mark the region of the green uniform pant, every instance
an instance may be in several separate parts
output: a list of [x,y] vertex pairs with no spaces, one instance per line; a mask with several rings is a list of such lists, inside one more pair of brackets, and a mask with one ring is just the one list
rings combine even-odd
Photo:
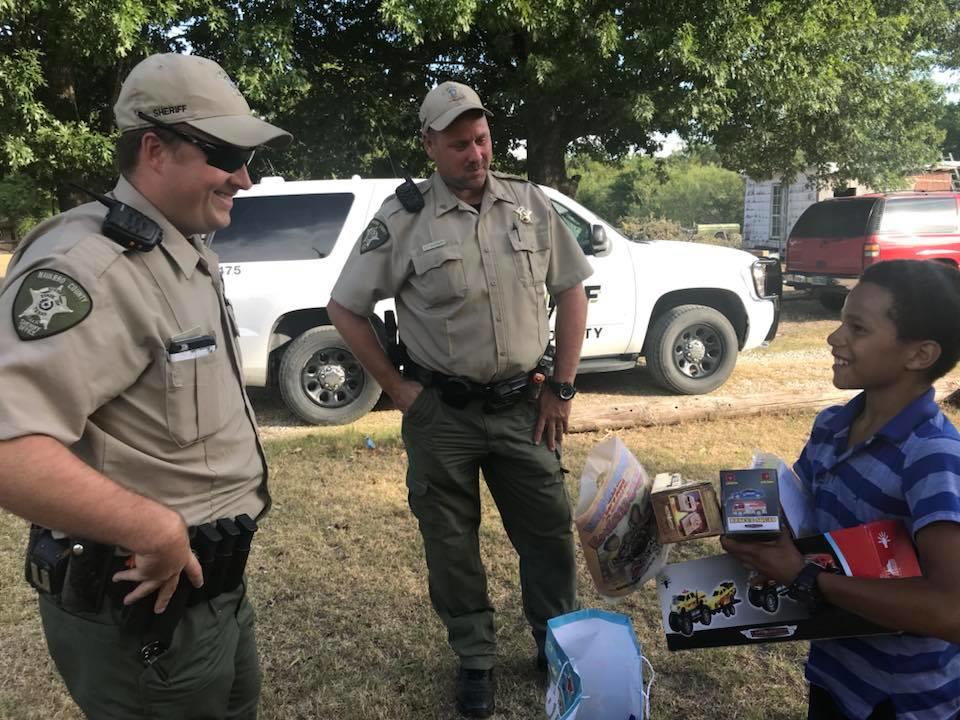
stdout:
[[71,695],[90,720],[110,719],[205,720],[235,719],[252,720],[256,718],[261,679],[255,643],[253,611],[241,588],[190,608],[176,629],[170,648],[145,669],[138,656],[140,639],[119,629],[119,612],[107,601],[102,612],[74,614],[64,610],[48,597],[41,595],[39,603],[42,622],[50,653]]
[[543,644],[548,619],[576,609],[576,577],[571,512],[558,453],[531,443],[538,412],[534,404],[522,401],[499,413],[484,413],[481,401],[471,401],[462,411],[443,403],[436,388],[425,388],[404,416],[402,432],[408,455],[407,481],[410,506],[419,523],[424,544],[432,605],[447,628],[449,642],[465,668],[484,669],[494,666],[496,651],[493,611],[487,593],[486,575],[480,557],[478,531],[480,520],[479,470],[483,475],[498,508],[509,539],[519,555],[523,608],[537,642]]

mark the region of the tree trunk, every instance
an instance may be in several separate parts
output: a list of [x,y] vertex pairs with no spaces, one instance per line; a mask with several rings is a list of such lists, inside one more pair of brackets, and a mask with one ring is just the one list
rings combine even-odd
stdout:
[[[527,171],[529,179],[534,182],[555,188],[569,196],[574,197],[580,177],[567,178],[566,167],[566,154],[567,140],[564,136],[555,109],[543,114],[528,110],[527,129]],[[528,107],[544,107],[536,100],[528,100]],[[534,112],[536,116],[531,117]]]

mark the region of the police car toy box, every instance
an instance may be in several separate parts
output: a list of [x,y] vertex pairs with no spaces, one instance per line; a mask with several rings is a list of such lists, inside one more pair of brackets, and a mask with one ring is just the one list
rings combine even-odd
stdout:
[[[849,612],[828,605],[812,616],[803,604],[792,599],[787,588],[753,573],[731,555],[720,555],[666,566],[656,579],[668,649],[676,650],[769,642],[887,634],[892,632]],[[921,574],[914,548],[906,528],[898,521],[880,521],[798,540],[797,545],[807,561],[820,564],[826,571],[848,576],[875,578],[915,577]]]
[[754,469],[720,470],[720,482],[724,532],[739,539],[774,537],[780,532],[780,510],[777,469],[755,468]]

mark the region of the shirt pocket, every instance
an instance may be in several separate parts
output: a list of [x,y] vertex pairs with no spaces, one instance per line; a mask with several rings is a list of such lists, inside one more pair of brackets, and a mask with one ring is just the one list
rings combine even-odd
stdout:
[[549,229],[545,226],[536,226],[524,223],[519,224],[515,223],[509,232],[509,236],[518,277],[523,286],[540,285],[545,283],[549,262]]
[[183,447],[193,444],[208,437],[221,429],[226,424],[224,374],[226,370],[226,348],[218,347],[214,352],[200,357],[175,361],[165,356],[166,391],[165,396],[166,419],[169,433],[178,446]]
[[432,249],[413,257],[413,265],[415,274],[411,279],[411,283],[422,297],[432,306],[463,298],[466,293],[466,284],[462,250],[459,245],[451,244]]

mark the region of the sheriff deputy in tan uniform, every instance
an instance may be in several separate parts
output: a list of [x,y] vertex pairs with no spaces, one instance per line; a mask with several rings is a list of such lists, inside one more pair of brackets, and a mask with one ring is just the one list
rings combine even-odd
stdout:
[[252,184],[246,167],[258,145],[288,143],[288,133],[255,117],[235,85],[216,63],[196,56],[154,55],[137,64],[123,84],[114,111],[121,134],[116,154],[122,176],[105,203],[90,202],[44,222],[20,243],[0,297],[0,506],[34,522],[26,564],[28,580],[38,589],[40,612],[49,650],[73,698],[89,718],[255,718],[260,682],[251,608],[244,595],[243,565],[256,522],[268,509],[267,468],[252,409],[243,388],[235,326],[224,300],[216,256],[202,244],[201,235],[229,225],[233,194]]
[[[480,500],[478,474],[481,469],[519,556],[524,609],[537,643],[539,668],[545,669],[543,646],[548,618],[576,609],[575,567],[570,509],[560,462],[559,443],[567,426],[587,311],[582,281],[592,273],[587,260],[541,190],[531,183],[490,171],[491,143],[486,111],[475,91],[464,85],[447,81],[428,93],[420,109],[422,142],[437,171],[417,188],[410,184],[384,203],[358,242],[333,291],[329,314],[352,350],[403,412],[403,437],[407,449],[409,502],[424,539],[431,600],[448,631],[449,643],[460,659],[456,693],[458,710],[469,717],[486,717],[494,712],[496,650],[493,614],[479,551]],[[409,356],[402,378],[385,355],[367,321],[377,300],[395,296],[400,334]],[[528,382],[548,343],[547,291],[556,302],[556,355],[553,375],[535,402]]]

